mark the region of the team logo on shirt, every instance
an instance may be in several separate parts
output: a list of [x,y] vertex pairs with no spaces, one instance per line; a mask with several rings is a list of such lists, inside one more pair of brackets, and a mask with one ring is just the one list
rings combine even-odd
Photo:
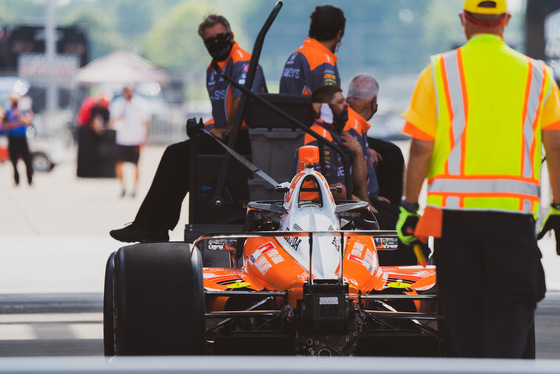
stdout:
[[330,151],[326,150],[324,152],[324,157],[325,163],[329,163],[331,162],[331,158]]
[[337,169],[337,176],[340,177],[344,177],[345,175],[344,170],[344,166],[339,166]]
[[299,79],[300,77],[300,69],[298,68],[287,68],[283,70],[282,76],[286,78],[292,78]]
[[325,73],[323,76],[323,83],[326,85],[336,85],[336,76],[332,74]]
[[292,54],[286,63],[286,65],[291,64],[293,64],[296,57],[296,56],[295,52],[294,54]]
[[213,70],[210,74],[208,85],[209,86],[215,85],[215,82],[216,72],[214,71]]
[[[238,80],[238,82],[240,85],[244,85],[246,80],[247,75],[244,71],[244,73],[241,74]],[[245,65],[243,69],[245,71]]]
[[224,100],[226,96],[227,90],[217,90],[211,95],[210,96],[210,100],[213,101],[217,101]]

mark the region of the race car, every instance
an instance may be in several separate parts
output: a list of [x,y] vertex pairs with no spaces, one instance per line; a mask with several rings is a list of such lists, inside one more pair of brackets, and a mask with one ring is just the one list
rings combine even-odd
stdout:
[[335,356],[373,355],[382,356],[440,356],[444,354],[444,337],[436,294],[436,270],[434,265],[381,266],[379,260],[380,252],[399,250],[396,232],[379,230],[374,215],[369,211],[367,203],[358,201],[335,201],[326,179],[313,166],[319,160],[316,147],[301,147],[298,172],[291,182],[280,184],[276,189],[285,196],[283,200],[250,202],[247,207],[247,219],[244,229],[238,233],[207,233],[192,242],[146,243],[123,247],[109,257],[106,269],[104,299],[104,355],[280,355]]

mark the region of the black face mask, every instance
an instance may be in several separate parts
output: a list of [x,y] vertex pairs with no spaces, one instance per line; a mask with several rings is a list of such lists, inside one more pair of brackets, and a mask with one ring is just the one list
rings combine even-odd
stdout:
[[333,111],[333,125],[337,131],[342,132],[347,122],[349,117],[348,115],[348,111],[347,109],[342,112],[343,113],[337,114]]
[[230,54],[233,47],[233,43],[231,39],[231,33],[223,33],[225,34],[220,34],[215,37],[210,37],[203,41],[209,53],[214,60],[219,61],[223,61],[228,58]]

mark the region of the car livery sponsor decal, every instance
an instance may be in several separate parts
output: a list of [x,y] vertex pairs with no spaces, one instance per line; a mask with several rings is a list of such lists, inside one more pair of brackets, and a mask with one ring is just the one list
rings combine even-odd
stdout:
[[302,240],[300,238],[296,237],[284,237],[285,241],[291,246],[293,250],[297,251],[300,243],[301,243]]
[[255,263],[255,267],[260,271],[262,275],[265,275],[266,273],[272,266],[265,256],[261,256],[261,257],[257,259]]
[[[337,251],[340,251],[340,238],[336,237],[333,237],[331,244]],[[333,231],[331,227],[333,226],[329,227],[329,231]]]
[[263,254],[272,249],[276,248],[274,244],[271,242],[267,242],[256,249],[254,253],[250,256],[248,260],[251,265],[255,265],[256,262],[261,258]]
[[284,261],[283,257],[281,255],[278,251],[277,249],[273,249],[269,251],[268,250],[267,254],[270,258],[274,264],[277,264]]
[[398,248],[398,238],[396,237],[374,237],[375,248],[378,249],[391,249],[393,250]]
[[365,247],[362,243],[356,242],[353,247],[347,258],[351,261],[357,262],[363,266],[373,275],[374,270],[373,266],[373,262],[375,258],[374,252],[368,249],[364,251]]

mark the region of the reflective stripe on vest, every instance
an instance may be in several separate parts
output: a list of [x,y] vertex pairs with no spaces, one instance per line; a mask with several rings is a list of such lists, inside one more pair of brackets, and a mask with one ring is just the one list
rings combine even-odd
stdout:
[[[508,103],[523,103],[524,107],[517,120],[512,121],[511,126],[519,125],[509,133],[488,134],[505,144],[512,135],[517,142],[511,141],[511,154],[504,154],[502,162],[510,172],[489,174],[480,170],[476,163],[484,159],[483,152],[491,152],[491,150],[477,149],[474,142],[468,149],[466,143],[476,141],[476,136],[467,139],[467,127],[474,126],[474,133],[480,135],[486,124],[480,115],[474,120],[469,118],[469,97],[476,102],[478,110],[492,110],[491,103],[484,105],[477,97],[471,96],[478,93],[468,91],[466,78],[469,71],[477,73],[476,69],[485,69],[484,64],[471,64],[467,71],[464,66],[464,53],[473,53],[469,58],[478,57],[475,53],[480,53],[475,45],[475,50],[462,48],[432,57],[432,65],[438,110],[438,127],[442,127],[436,137],[436,146],[430,167],[428,186],[428,205],[452,209],[461,209],[509,211],[523,213],[537,213],[540,191],[540,164],[535,161],[540,158],[541,139],[540,134],[540,113],[550,91],[550,78],[546,75],[544,63],[533,60],[523,55],[511,53],[507,50],[501,57],[514,59],[519,74],[519,66],[525,63],[527,67],[527,75],[513,74],[508,75],[508,79],[518,79],[520,87],[525,87],[525,96],[522,101],[519,93],[504,92]],[[500,82],[498,77],[493,84],[500,86]],[[515,138],[517,133],[523,139]],[[478,88],[487,86],[477,84]],[[506,63],[503,70],[509,67]],[[515,174],[510,171],[519,170]],[[504,101],[496,100],[498,104]]]

